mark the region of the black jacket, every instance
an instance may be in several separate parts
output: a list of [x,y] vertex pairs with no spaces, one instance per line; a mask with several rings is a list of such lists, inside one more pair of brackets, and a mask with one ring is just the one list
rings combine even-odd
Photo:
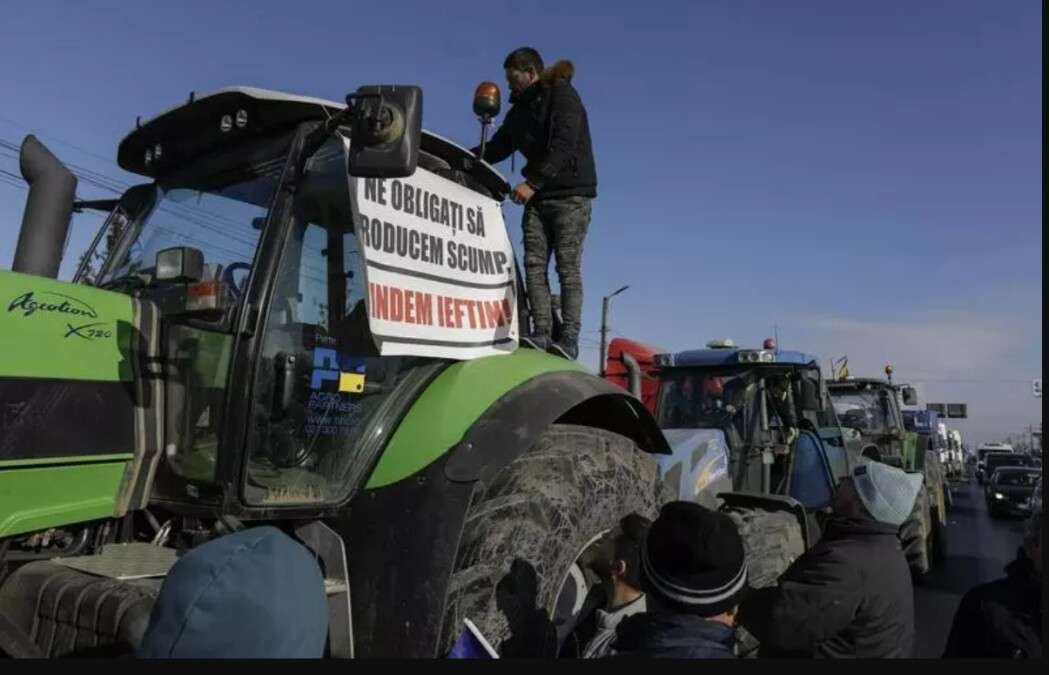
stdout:
[[913,656],[915,633],[912,581],[907,562],[898,540],[897,528],[870,520],[835,517],[829,520],[822,540],[795,561],[781,577],[776,586],[755,591],[742,605],[740,623],[761,642],[762,652],[771,655],[793,655],[829,658],[855,657],[866,658],[907,658]]
[[[597,180],[587,114],[579,95],[571,83],[575,67],[568,61],[559,61],[543,73],[539,80],[516,99],[501,125],[486,146],[484,160],[493,164],[504,160],[517,150],[528,160],[521,174],[538,190],[536,196],[541,199],[575,196],[596,197]],[[481,148],[475,147],[472,153],[477,154]]]
[[667,658],[704,659],[735,658],[734,652],[735,632],[733,628],[698,616],[686,614],[641,613],[625,618],[617,626],[615,639],[610,656],[624,658]]
[[1005,567],[1006,577],[971,589],[963,598],[956,613],[943,658],[1041,658],[1042,616],[1042,582],[1035,574],[1032,563],[1021,548],[1016,560]]

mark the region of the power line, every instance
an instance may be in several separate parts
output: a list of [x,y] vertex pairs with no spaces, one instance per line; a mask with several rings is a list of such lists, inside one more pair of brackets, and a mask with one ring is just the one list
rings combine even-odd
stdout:
[[8,124],[28,131],[39,136],[45,136],[49,139],[60,144],[78,151],[86,155],[102,161],[120,167],[113,160],[88,150],[69,142],[47,134],[42,134],[33,128],[6,117],[0,115],[0,120]]

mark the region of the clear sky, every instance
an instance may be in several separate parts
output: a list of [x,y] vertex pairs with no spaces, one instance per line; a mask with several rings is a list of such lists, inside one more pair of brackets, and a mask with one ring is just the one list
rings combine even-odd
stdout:
[[[502,81],[501,60],[514,46],[535,45],[548,61],[567,57],[577,64],[576,84],[589,110],[600,187],[584,258],[584,362],[595,369],[601,296],[626,283],[631,288],[613,301],[612,332],[683,350],[723,335],[753,346],[778,327],[782,346],[828,357],[848,354],[855,375],[876,375],[891,361],[899,379],[917,383],[927,400],[968,401],[972,418],[960,426],[970,441],[990,440],[1041,422],[1041,401],[1032,397],[1030,379],[1042,375],[1041,4],[1033,0],[719,1],[641,3],[505,1],[447,2],[58,2],[42,1],[5,5],[0,30],[0,140],[17,143],[30,127],[64,160],[123,182],[136,180],[114,166],[116,145],[133,124],[199,92],[237,83],[337,99],[363,83],[412,82],[425,88],[425,126],[471,145],[479,134],[469,106],[473,88],[482,78]],[[0,267],[10,266],[25,192],[4,180],[18,165],[0,145]],[[76,217],[62,278],[95,232],[97,216]],[[519,207],[504,208],[513,239],[520,242]],[[81,181],[82,197],[106,193]]]

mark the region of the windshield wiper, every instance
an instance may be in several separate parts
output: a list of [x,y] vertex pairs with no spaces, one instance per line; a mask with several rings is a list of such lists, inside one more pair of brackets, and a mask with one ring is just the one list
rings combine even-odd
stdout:
[[149,284],[137,274],[128,274],[109,280],[98,287],[107,290],[120,286],[126,286],[134,290],[144,288]]

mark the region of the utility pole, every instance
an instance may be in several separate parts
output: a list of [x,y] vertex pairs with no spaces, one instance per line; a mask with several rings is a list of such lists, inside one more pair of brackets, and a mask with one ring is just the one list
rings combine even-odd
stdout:
[[598,371],[603,378],[606,373],[607,348],[608,346],[607,336],[608,332],[608,319],[610,299],[629,288],[629,286],[623,286],[609,295],[604,297],[602,303],[602,316],[600,334],[600,349]]

